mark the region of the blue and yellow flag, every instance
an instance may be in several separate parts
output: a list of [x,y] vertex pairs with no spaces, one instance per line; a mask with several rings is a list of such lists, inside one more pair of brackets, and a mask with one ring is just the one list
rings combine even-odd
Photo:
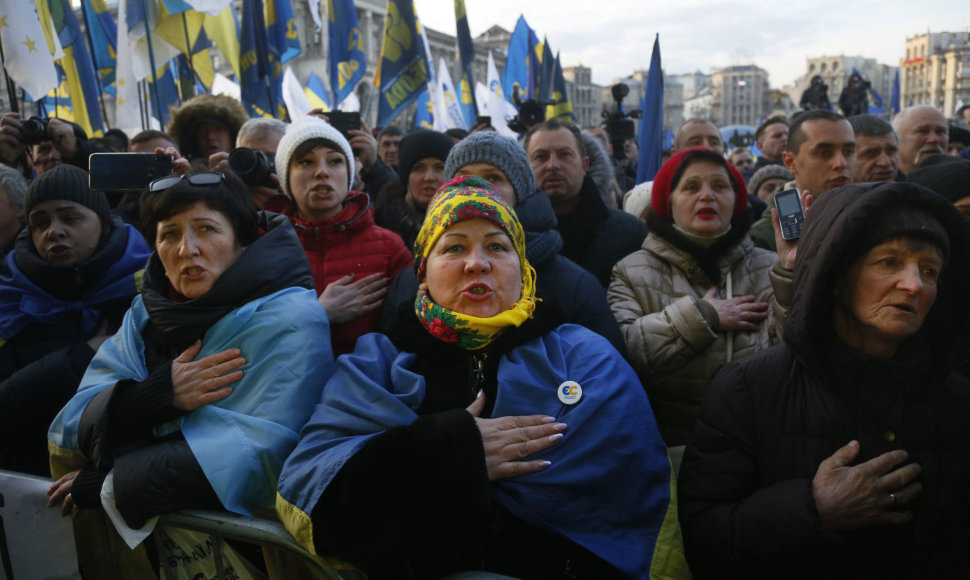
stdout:
[[424,90],[418,98],[415,122],[416,127],[434,130],[434,105],[427,90]]
[[457,89],[459,104],[466,122],[466,126],[471,127],[475,124],[477,107],[473,88],[475,85],[471,71],[471,67],[475,54],[474,46],[471,36],[464,0],[455,0],[455,10],[458,46],[461,65],[461,73],[458,80]]
[[530,37],[534,35],[523,16],[520,16],[510,39],[507,54],[507,63],[503,73],[501,82],[506,100],[514,103],[516,92],[523,101],[532,98],[530,76],[530,60],[530,55],[534,53],[530,44]]
[[267,29],[264,23],[263,4],[261,0],[243,0],[242,11],[243,15],[240,56],[241,75],[240,79],[241,93],[241,100],[248,113],[254,117],[273,117],[278,105],[282,107],[282,95],[272,91],[272,69],[274,64],[269,58]]
[[328,91],[322,81],[315,73],[311,73],[304,88],[305,95],[307,96],[308,101],[313,108],[319,108],[326,112],[330,111],[332,107]]
[[335,103],[339,103],[352,91],[365,74],[366,68],[366,55],[362,48],[360,29],[353,0],[328,0],[328,60],[330,81]]
[[540,62],[540,78],[538,95],[539,101],[547,103],[553,100],[552,94],[554,90],[555,76],[555,60],[552,55],[548,40],[544,37],[541,47],[541,51],[536,50],[541,55]]
[[92,57],[100,82],[100,88],[106,92],[114,94],[114,87],[117,39],[117,25],[107,9],[104,0],[82,0],[81,8],[89,41],[92,48]]
[[429,79],[428,59],[412,0],[388,0],[381,50],[375,84],[380,90],[377,125],[382,127],[391,123],[424,90]]
[[891,101],[890,105],[892,113],[895,114],[901,111],[900,104],[901,104],[900,91],[900,85],[899,70],[897,68],[893,84],[891,96]]
[[158,119],[163,127],[167,126],[171,118],[171,109],[178,106],[180,102],[179,92],[175,82],[175,76],[173,73],[173,62],[169,62],[161,66],[156,72],[157,83],[153,83],[149,78],[148,86],[154,95],[157,91],[158,99],[157,103],[155,98],[150,100],[154,117]]
[[266,0],[265,18],[270,50],[278,60],[280,69],[274,72],[277,82],[281,83],[282,65],[301,53],[301,47],[292,7],[290,0]]
[[566,121],[575,122],[575,117],[573,109],[566,85],[563,72],[558,52],[553,62],[552,87],[548,99],[548,104],[546,107],[546,119],[557,119],[561,121]]
[[659,42],[659,34],[656,34],[644,95],[640,107],[643,114],[640,120],[638,139],[639,154],[636,180],[637,184],[653,180],[661,165],[663,142],[663,99],[664,89]]
[[91,137],[102,135],[103,125],[98,100],[100,84],[78,21],[69,0],[49,0],[49,7],[54,29],[65,54],[58,62],[65,76],[68,92],[71,102],[71,120],[78,124]]

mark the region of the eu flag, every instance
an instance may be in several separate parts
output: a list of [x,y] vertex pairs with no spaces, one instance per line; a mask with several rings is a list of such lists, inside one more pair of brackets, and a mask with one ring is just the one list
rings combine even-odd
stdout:
[[532,97],[528,92],[530,88],[530,61],[535,59],[530,59],[531,50],[530,43],[530,36],[531,30],[523,16],[520,16],[510,39],[507,54],[507,61],[501,82],[506,100],[514,102],[517,93],[523,101]]
[[461,64],[461,74],[458,79],[457,88],[459,102],[467,127],[475,125],[477,107],[475,101],[473,77],[471,73],[471,67],[475,54],[474,47],[470,32],[464,0],[455,0],[455,10],[458,45]]
[[71,99],[73,121],[82,127],[89,136],[100,136],[103,129],[102,117],[98,104],[100,86],[92,60],[84,41],[80,26],[69,0],[50,0],[49,6],[54,26],[64,53],[59,63],[65,73],[68,91]]
[[328,60],[330,81],[335,103],[339,103],[352,91],[365,74],[366,68],[366,55],[362,48],[360,30],[353,0],[328,0]]
[[652,180],[660,168],[663,143],[663,84],[659,38],[657,33],[653,48],[644,97],[641,103],[641,108],[643,115],[640,120],[638,140],[639,154],[636,180],[637,184]]
[[387,126],[412,102],[416,99],[425,88],[429,78],[428,60],[412,0],[388,0],[383,35],[383,39],[379,61],[379,73],[374,77],[379,90],[378,126]]

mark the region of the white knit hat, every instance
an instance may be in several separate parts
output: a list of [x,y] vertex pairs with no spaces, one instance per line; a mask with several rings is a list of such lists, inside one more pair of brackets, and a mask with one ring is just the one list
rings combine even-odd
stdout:
[[296,120],[288,126],[284,135],[278,144],[276,156],[277,175],[283,192],[292,198],[292,194],[288,188],[288,168],[292,155],[301,144],[312,139],[323,139],[331,143],[346,156],[348,167],[348,191],[352,186],[354,175],[354,157],[350,144],[339,131],[322,119],[314,116],[308,116]]

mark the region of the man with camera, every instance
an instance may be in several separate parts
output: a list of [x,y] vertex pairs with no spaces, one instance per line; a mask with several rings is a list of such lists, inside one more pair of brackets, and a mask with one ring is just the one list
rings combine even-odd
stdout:
[[286,130],[286,123],[275,118],[254,118],[247,121],[240,127],[236,140],[236,148],[229,152],[220,151],[209,156],[209,165],[211,170],[216,171],[230,170],[237,174],[248,186],[252,200],[258,208],[262,208],[269,198],[282,193],[276,173],[275,162],[276,152],[279,142]]
[[15,113],[7,113],[0,120],[0,160],[5,164],[22,170],[21,161],[25,156],[38,176],[64,162],[88,171],[88,159],[91,153],[104,151],[95,145],[78,125],[60,119],[35,117],[23,120]]

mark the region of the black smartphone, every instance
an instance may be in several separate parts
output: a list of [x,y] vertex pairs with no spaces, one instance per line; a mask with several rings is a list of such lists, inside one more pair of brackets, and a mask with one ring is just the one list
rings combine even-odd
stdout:
[[491,115],[476,115],[476,125],[482,125],[491,126]]
[[801,203],[800,194],[798,188],[793,188],[777,192],[774,196],[775,205],[778,213],[779,221],[782,231],[782,235],[785,240],[793,240],[800,237],[802,226],[805,216]]
[[89,187],[94,190],[109,191],[140,191],[146,188],[151,181],[172,174],[173,159],[170,155],[151,153],[93,153],[89,159]]
[[327,113],[330,124],[336,129],[349,141],[352,137],[349,133],[350,130],[362,130],[360,112],[346,112],[337,110],[333,110]]

